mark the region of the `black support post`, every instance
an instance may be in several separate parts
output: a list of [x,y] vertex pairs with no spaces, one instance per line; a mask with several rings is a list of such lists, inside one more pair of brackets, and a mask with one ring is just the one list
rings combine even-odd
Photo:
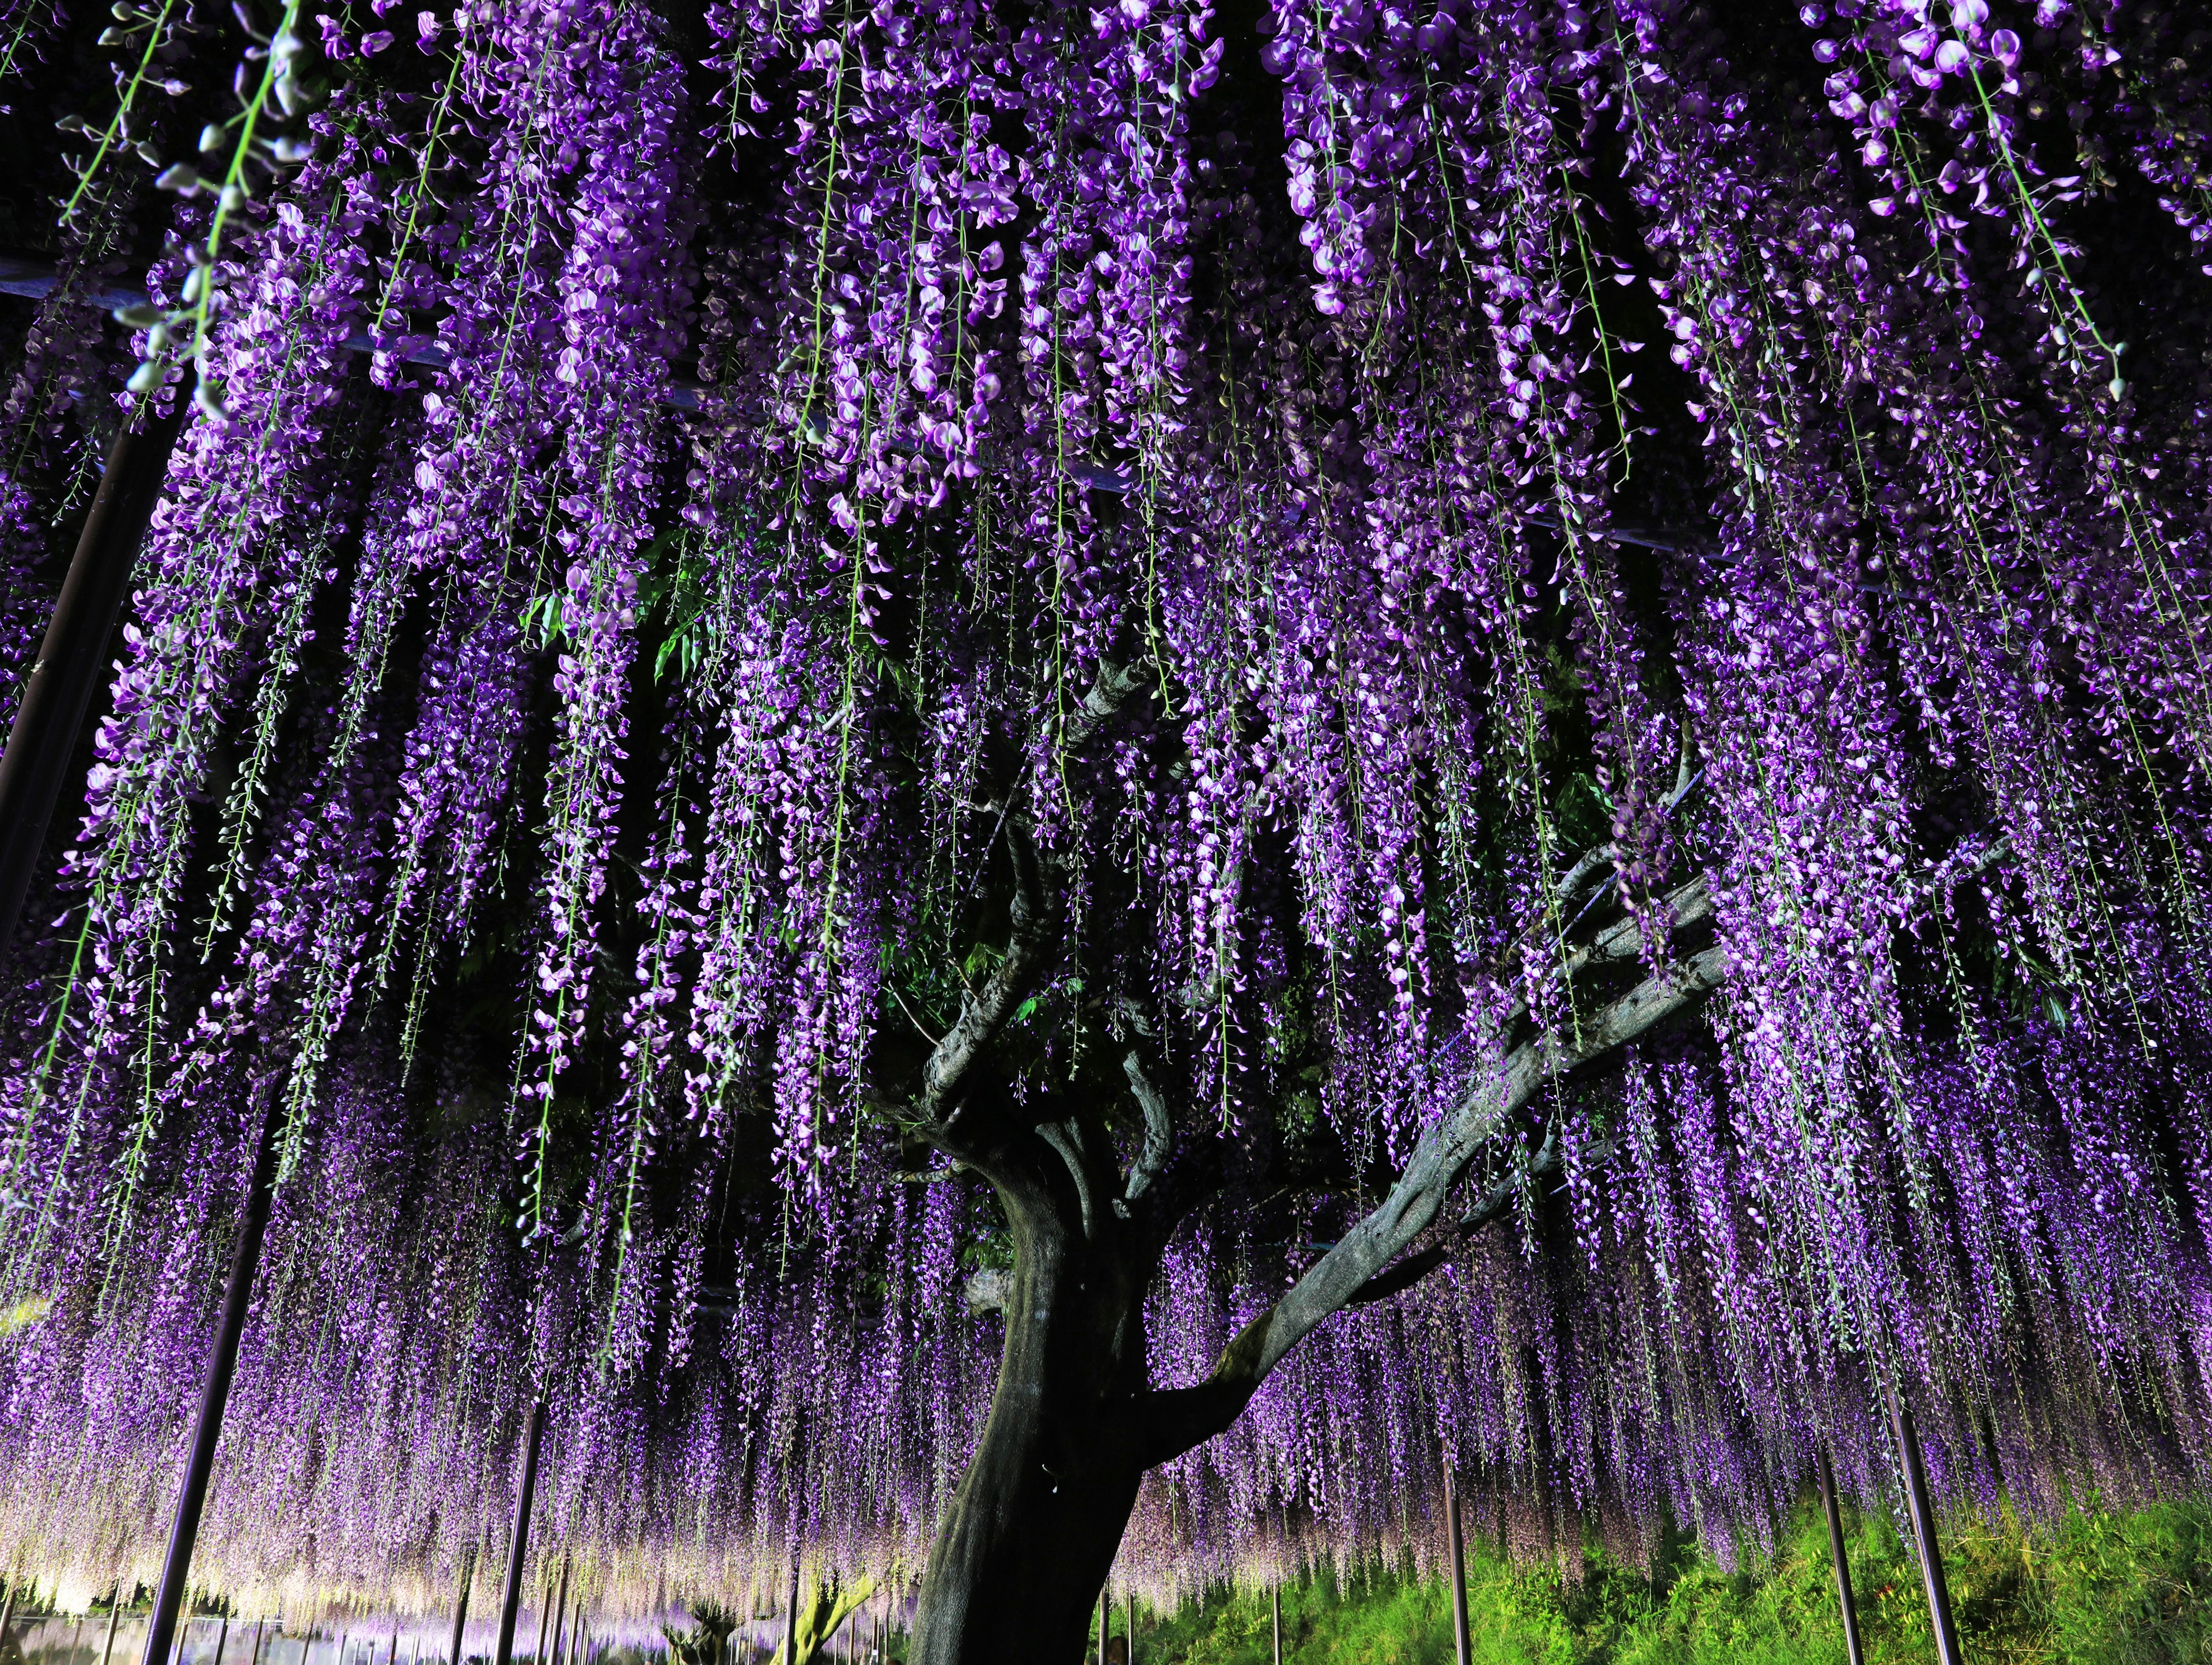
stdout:
[[1920,1445],[1909,1407],[1893,1389],[1888,1395],[1888,1407],[1903,1468],[1909,1513],[1918,1548],[1934,1628],[1939,1665],[1964,1665],[1954,1619]]
[[526,1426],[522,1470],[512,1536],[494,1665],[511,1665],[514,1630],[518,1613],[528,1543],[529,1520],[534,1496],[545,1410],[543,1399],[534,1401]]
[[1847,1650],[1848,1665],[1865,1665],[1856,1615],[1855,1603],[1830,1455],[1824,1445],[1818,1451],[1818,1475],[1822,1497]]
[[800,1565],[799,1555],[795,1550],[791,1573],[786,1641],[784,1650],[784,1665],[798,1665],[796,1644],[799,1607]]
[[449,1665],[463,1665],[463,1638],[476,1559],[476,1548],[472,1544],[465,1554],[453,1627]]
[[189,1570],[223,1420],[270,1208],[279,1131],[283,1124],[282,1101],[272,1094],[264,1116],[217,1328],[204,1381],[204,1388],[161,1579],[151,1611],[143,1665],[167,1665],[188,1584]]
[[545,1658],[551,1665],[562,1665],[562,1646],[567,1630],[567,1596],[571,1559],[564,1553],[561,1566],[556,1593],[552,1607],[553,1623],[550,1649]]
[[1468,1613],[1462,1507],[1455,1476],[1448,1460],[1445,1465],[1445,1492],[1455,1665],[1471,1665],[1471,1632]]
[[113,1585],[111,1599],[111,1614],[101,1658],[100,1665],[112,1665],[112,1651],[120,1611],[119,1578]]
[[106,649],[129,586],[140,544],[161,489],[170,456],[191,401],[191,387],[178,386],[170,415],[143,414],[135,432],[128,421],[109,448],[104,471],[39,652],[24,681],[0,764],[0,953],[11,945],[90,700],[106,662]]

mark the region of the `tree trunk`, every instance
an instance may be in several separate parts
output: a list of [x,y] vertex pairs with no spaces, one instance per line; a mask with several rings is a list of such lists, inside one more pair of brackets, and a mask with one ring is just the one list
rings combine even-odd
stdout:
[[1001,1297],[1006,1331],[995,1389],[982,1437],[935,1540],[921,1587],[910,1660],[915,1665],[1078,1665],[1085,1658],[1091,1616],[1127,1524],[1145,1468],[1138,1415],[1149,1388],[1142,1318],[1158,1250],[1127,1215],[1102,1137],[1073,1121],[1010,1131],[963,1158],[993,1182],[1012,1227],[1016,1263]]
[[[1531,1155],[1516,1144],[1513,1120],[1546,1084],[1610,1054],[1719,986],[1727,971],[1726,950],[1718,944],[1656,972],[1583,1024],[1574,1044],[1542,1030],[1500,1056],[1421,1138],[1389,1198],[1360,1219],[1229,1344],[1206,1379],[1188,1387],[1153,1390],[1146,1369],[1144,1305],[1164,1241],[1210,1164],[1204,1142],[1178,1158],[1178,1104],[1154,1087],[1133,1049],[1124,1062],[1145,1125],[1142,1151],[1125,1177],[1113,1141],[1096,1118],[1042,1097],[1016,1101],[985,1060],[1046,970],[1057,943],[1058,903],[1046,894],[1044,864],[1022,828],[1009,824],[1007,843],[1016,877],[1006,953],[983,984],[963,994],[961,1017],[937,1044],[921,1071],[922,1138],[994,1185],[1012,1230],[1014,1268],[988,1297],[1007,1320],[1001,1363],[984,1432],[933,1543],[915,1614],[911,1665],[1082,1665],[1091,1607],[1111,1566],[1145,1473],[1228,1428],[1287,1352],[1338,1310],[1407,1288],[1510,1206],[1519,1185],[1557,1161],[1552,1141]],[[1479,1154],[1502,1148],[1517,1154],[1517,1170],[1425,1249],[1411,1253]],[[1642,927],[1634,915],[1577,951],[1581,966],[1628,964],[1642,954]],[[1711,890],[1700,878],[1666,896],[1671,937],[1711,923]],[[1071,752],[1116,706],[1094,691],[1062,737]]]

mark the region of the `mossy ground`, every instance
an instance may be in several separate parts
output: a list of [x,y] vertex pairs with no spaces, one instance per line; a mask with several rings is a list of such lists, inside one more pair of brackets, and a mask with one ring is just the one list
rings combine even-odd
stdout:
[[[1470,1564],[1470,1606],[1475,1665],[1844,1665],[1844,1651],[1823,1522],[1815,1504],[1801,1507],[1770,1560],[1729,1574],[1684,1541],[1670,1546],[1654,1575],[1593,1553],[1573,1580],[1476,1556]],[[1946,1535],[1944,1546],[1964,1650],[1971,1665],[2212,1665],[2212,1504],[2171,1504],[2124,1514],[2077,1512],[2055,1531],[2024,1532],[2015,1525],[1965,1524]],[[1292,1665],[1447,1665],[1452,1656],[1449,1595],[1443,1585],[1380,1573],[1341,1586],[1325,1577],[1284,1589],[1285,1659]],[[1863,1637],[1870,1665],[1934,1665],[1933,1637],[1916,1561],[1887,1521],[1846,1517]],[[1138,1621],[1139,1665],[1270,1665],[1269,1612],[1266,1592],[1222,1590],[1176,1614]]]

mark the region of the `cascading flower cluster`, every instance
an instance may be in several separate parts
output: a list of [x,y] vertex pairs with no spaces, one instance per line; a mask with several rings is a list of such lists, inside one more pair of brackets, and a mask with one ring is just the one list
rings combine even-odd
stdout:
[[[197,1577],[267,1598],[439,1608],[468,1554],[496,1554],[527,1407],[550,1407],[538,1554],[577,1556],[609,1605],[652,1610],[674,1583],[780,1590],[794,1544],[870,1568],[920,1555],[985,1421],[1012,1238],[981,1181],[930,1156],[914,1079],[945,1037],[996,1024],[977,1104],[1081,1104],[1126,1166],[1149,1161],[1164,1104],[1202,1178],[1146,1309],[1152,1380],[1186,1384],[1372,1208],[1437,1117],[1535,1053],[1564,1062],[1480,1152],[1429,1278],[1316,1332],[1224,1433],[1147,1478],[1115,1577],[1146,1587],[1439,1546],[1443,1463],[1487,1532],[1532,1556],[1598,1534],[1647,1551],[1671,1517],[1732,1553],[1761,1545],[1820,1448],[1864,1498],[1893,1483],[1882,1396],[1911,1402],[1952,1499],[2047,1516],[2084,1483],[2112,1498],[2204,1483],[2212,1467],[2212,592],[2203,82],[2162,24],[2067,0],[1846,0],[1790,13],[1669,0],[1279,0],[1244,40],[1200,0],[714,4],[705,64],[644,0],[422,11],[408,41],[333,17],[322,51],[345,74],[300,171],[239,201],[210,276],[205,196],[136,228],[155,300],[209,294],[222,410],[191,419],[148,542],[88,777],[0,1038],[0,1559],[46,1577],[143,1574],[256,1127],[275,1103],[286,1141],[275,1222]],[[129,355],[63,335],[52,306],[7,319],[25,362],[0,494],[0,572],[29,574],[81,496],[50,430]],[[1620,1002],[1693,973],[1719,987],[1667,1032],[1608,1039]],[[986,1012],[1041,916],[1059,935],[1005,1012]],[[0,669],[20,665],[37,607],[9,597]]]

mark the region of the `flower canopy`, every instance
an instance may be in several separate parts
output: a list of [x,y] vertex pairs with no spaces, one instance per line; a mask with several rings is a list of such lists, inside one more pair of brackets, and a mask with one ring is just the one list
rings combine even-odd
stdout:
[[[1418,1139],[1526,1042],[1556,1066],[1479,1152],[1429,1278],[1337,1317],[1285,1360],[1227,1433],[1152,1471],[1121,1554],[1132,1583],[1435,1547],[1437,1475],[1454,1464],[1485,1528],[1542,1555],[1586,1526],[1632,1549],[1679,1520],[1726,1551],[1762,1543],[1823,1444],[1865,1498],[1892,1484],[1883,1395],[1917,1407],[1940,1491],[1986,1507],[2202,1486],[2212,1455],[2212,39],[2183,6],[1873,0],[1781,9],[1670,0],[492,0],[430,9],[132,0],[11,12],[0,97],[39,150],[15,200],[65,205],[48,297],[9,304],[0,668],[19,678],[45,624],[106,434],[138,402],[193,401],[144,550],[106,708],[0,994],[0,1561],[82,1590],[151,1571],[258,1128],[279,1127],[276,1210],[194,1577],[255,1599],[441,1608],[469,1553],[501,1543],[527,1407],[550,1407],[540,1553],[574,1555],[611,1607],[780,1579],[794,1546],[854,1570],[915,1566],[987,1412],[1000,1333],[974,1283],[1014,1253],[990,1190],[922,1136],[915,1074],[1000,967],[1035,858],[1064,927],[992,1056],[1011,1097],[1080,1101],[1133,1163],[1158,1083],[1204,1172],[1149,1299],[1152,1377],[1183,1384],[1386,1195]],[[1683,1009],[1615,1046],[1602,1016],[1646,987]],[[89,295],[143,283],[127,348]]]

